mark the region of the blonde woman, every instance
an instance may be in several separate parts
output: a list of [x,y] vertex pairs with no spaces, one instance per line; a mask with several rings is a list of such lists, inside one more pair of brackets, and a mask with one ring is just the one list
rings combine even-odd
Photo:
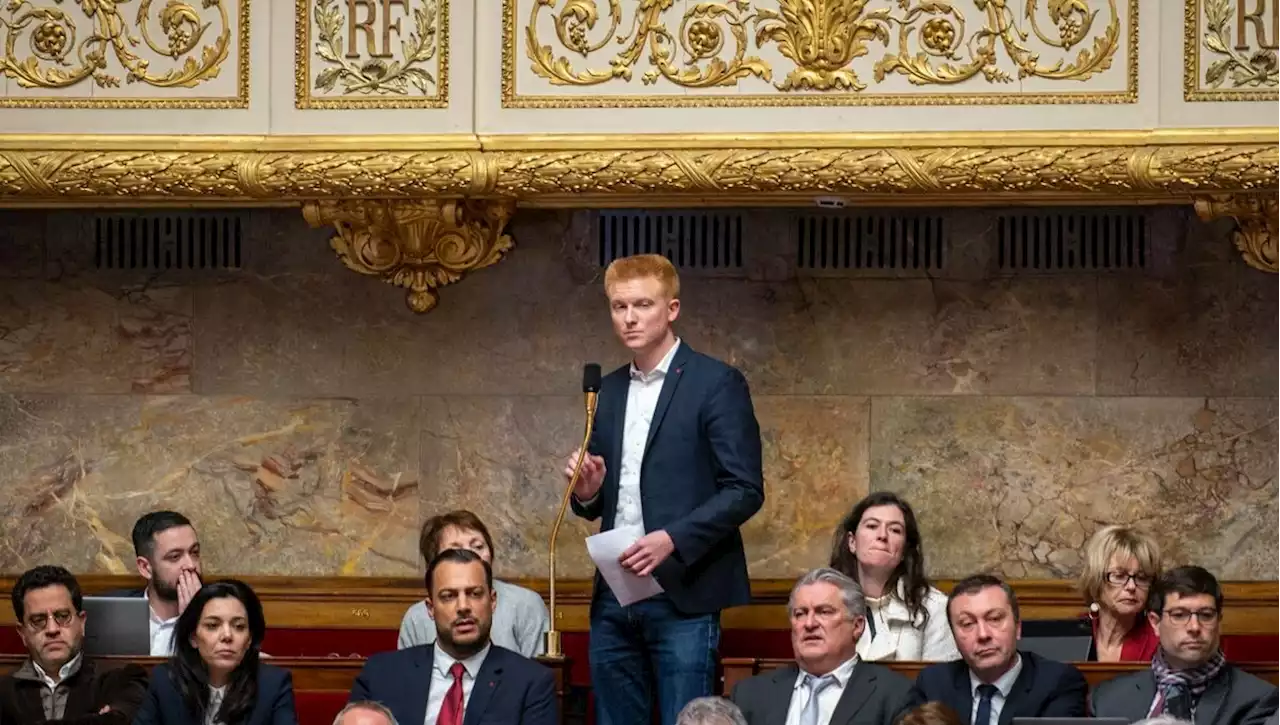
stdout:
[[1113,525],[1097,530],[1086,546],[1085,565],[1079,580],[1079,587],[1088,604],[1093,627],[1093,641],[1088,660],[1103,662],[1149,662],[1159,647],[1159,638],[1145,616],[1148,595],[1152,584],[1161,574],[1161,557],[1158,545],[1153,539],[1131,527]]

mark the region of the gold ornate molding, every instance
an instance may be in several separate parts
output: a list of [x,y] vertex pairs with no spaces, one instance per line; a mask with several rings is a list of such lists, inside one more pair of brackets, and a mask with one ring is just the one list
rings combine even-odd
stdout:
[[[1087,103],[1132,103],[1137,101],[1139,0],[1027,0],[1023,3],[975,0],[968,16],[959,3],[914,0],[720,0],[675,6],[669,1],[570,0],[557,8],[555,0],[504,0],[502,103],[507,108],[589,108],[622,107],[907,105]],[[552,86],[584,88],[606,84],[626,84],[639,74],[641,85],[704,90],[729,86],[725,93],[653,94],[635,93],[530,94],[521,91],[517,79],[524,66]],[[1073,82],[1077,87],[1118,62],[1125,63],[1124,87],[1023,93],[1009,88],[1025,79]],[[753,93],[737,87],[746,79],[771,84],[776,93]],[[924,91],[917,93],[886,85],[886,79],[896,75]],[[860,75],[854,61],[867,56],[878,58]],[[973,91],[969,82],[985,82],[985,90]]]
[[670,205],[695,203],[808,204],[817,196],[832,195],[893,205],[946,203],[1143,202],[1183,200],[1192,194],[1276,191],[1280,164],[1275,129],[1210,129],[1182,131],[816,134],[491,137],[284,137],[0,136],[0,205],[29,205],[283,203],[328,198],[503,197],[547,206]]
[[1196,198],[1195,209],[1199,217],[1206,221],[1226,217],[1234,219],[1237,225],[1234,235],[1235,244],[1248,265],[1265,272],[1277,273],[1277,222],[1279,211],[1276,195],[1272,194],[1255,194],[1214,195]]
[[[10,96],[0,98],[0,108],[65,108],[228,109],[249,107],[249,68],[250,0],[170,0],[153,9],[153,0],[140,0],[132,19],[115,1],[75,0],[80,17],[61,6],[62,0],[8,0],[5,18],[0,16],[0,74],[10,79]],[[229,61],[236,70],[236,95],[211,98],[205,95],[150,97],[113,95],[110,89],[136,83],[160,90],[196,88],[219,76]],[[79,96],[25,96],[11,93],[16,88],[55,90],[91,85],[96,93]],[[153,58],[168,59],[158,70],[153,69]],[[226,8],[235,2],[236,16],[233,21]]]
[[390,284],[408,289],[407,304],[414,312],[424,313],[434,308],[439,300],[438,288],[458,281],[469,272],[495,264],[514,244],[504,230],[514,212],[515,204],[511,200],[473,201],[449,200],[328,200],[306,202],[302,209],[304,219],[313,227],[333,225],[336,231],[330,242],[332,248],[348,268],[362,274],[378,277]]
[[[300,109],[359,109],[444,108],[448,107],[449,41],[449,0],[295,0],[295,106]],[[403,10],[403,15],[392,18],[393,10]]]
[[[1280,98],[1280,63],[1277,56],[1280,28],[1264,16],[1269,2],[1260,0],[1251,6],[1245,6],[1251,0],[1184,0],[1184,61],[1183,96],[1187,102],[1218,101],[1274,101]],[[1270,0],[1273,21],[1277,15],[1276,0]],[[1248,42],[1249,31],[1253,33],[1253,42]]]

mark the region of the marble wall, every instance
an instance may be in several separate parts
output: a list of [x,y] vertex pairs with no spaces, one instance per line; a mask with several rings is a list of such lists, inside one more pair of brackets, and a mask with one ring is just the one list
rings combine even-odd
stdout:
[[[561,489],[560,463],[581,435],[581,363],[622,364],[601,294],[591,214],[522,210],[513,228],[518,247],[507,260],[444,291],[440,308],[423,317],[409,313],[398,290],[345,270],[327,249],[327,233],[306,228],[296,210],[245,211],[244,267],[227,273],[95,271],[88,216],[72,212],[0,211],[0,569],[8,573],[51,560],[80,571],[127,572],[131,567],[130,527],[138,514],[161,506],[184,510],[198,523],[209,568],[229,573],[407,575],[417,573],[416,529],[424,515],[460,505],[477,510],[495,532],[500,575],[545,577],[545,542]],[[869,489],[901,491],[918,507],[931,574],[950,578],[986,568],[1017,577],[1063,577],[1078,570],[1082,541],[1104,522],[1136,522],[1158,534],[1174,561],[1200,561],[1230,579],[1274,579],[1277,568],[1277,282],[1238,261],[1222,226],[1206,226],[1170,208],[1166,263],[1150,274],[991,275],[981,261],[993,234],[981,211],[951,211],[970,262],[941,277],[797,277],[767,254],[742,277],[687,275],[680,332],[691,345],[741,366],[750,381],[764,434],[767,504],[746,530],[753,577],[785,577],[825,561],[832,525]],[[562,545],[561,572],[579,578],[591,572],[581,539],[591,527],[572,519]],[[773,215],[761,211],[749,232],[764,238],[781,228]]]

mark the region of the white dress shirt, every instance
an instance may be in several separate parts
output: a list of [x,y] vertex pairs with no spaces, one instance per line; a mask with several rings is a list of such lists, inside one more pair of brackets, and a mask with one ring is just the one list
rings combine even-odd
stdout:
[[169,657],[174,653],[173,642],[173,633],[178,617],[163,620],[159,618],[154,609],[149,608],[150,616],[150,656]]
[[[831,673],[836,678],[836,682],[826,687],[818,693],[818,725],[825,725],[829,723],[858,662],[856,653],[852,658],[844,662]],[[808,701],[810,694],[809,688],[805,686],[806,673],[802,668],[796,678],[784,725],[799,725],[801,715]]]
[[57,687],[68,677],[76,672],[79,668],[82,661],[82,652],[78,652],[74,657],[60,668],[59,673],[59,679],[55,682],[34,659],[30,660],[36,674],[40,677],[42,682],[52,691],[56,691]]
[[218,715],[227,690],[227,686],[218,687],[210,686],[210,697],[204,722],[204,725],[222,725],[221,721],[216,719]]
[[[432,675],[429,687],[425,721],[423,725],[436,725],[441,710],[446,696],[454,681],[450,671],[455,662],[460,662],[447,653],[437,643],[432,645],[433,653]],[[464,712],[477,677],[484,660],[491,648],[491,644],[486,644],[482,650],[468,658],[460,661],[465,669],[462,680],[463,694],[463,712]]]
[[614,527],[637,526],[643,529],[643,514],[641,500],[640,479],[642,464],[651,424],[668,369],[675,354],[681,343],[678,337],[670,349],[654,369],[648,373],[642,373],[633,362],[630,368],[631,378],[625,412],[622,452],[619,473],[619,490]]
[[971,695],[973,702],[973,709],[970,715],[971,725],[998,725],[999,717],[1005,702],[1015,683],[1023,665],[1020,655],[1017,655],[1017,659],[1012,667],[992,684],[999,690],[992,698],[989,723],[979,723],[975,722],[980,704],[980,697],[977,692],[978,687],[983,684],[970,670]]

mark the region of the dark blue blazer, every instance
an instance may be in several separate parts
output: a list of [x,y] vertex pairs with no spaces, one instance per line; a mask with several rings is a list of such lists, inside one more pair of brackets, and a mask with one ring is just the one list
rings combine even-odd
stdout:
[[[707,614],[750,602],[750,585],[740,527],[763,506],[764,496],[760,431],[746,380],[738,369],[693,350],[682,340],[672,360],[653,415],[641,468],[641,504],[645,531],[666,530],[674,544],[674,552],[654,573],[674,606],[685,614]],[[606,474],[600,493],[591,502],[572,501],[574,513],[591,521],[602,517],[602,532],[614,528],[631,364],[611,372],[602,382],[589,451],[605,459]],[[596,592],[606,586],[597,573]]]
[[[1014,717],[1086,717],[1088,686],[1083,674],[1073,666],[1044,658],[1029,652],[1021,652],[1022,668],[998,718],[1001,725],[1009,725]],[[931,701],[941,701],[957,711],[967,723],[972,717],[974,704],[968,666],[962,659],[928,666],[920,672],[912,691],[912,706]]]
[[[559,717],[553,672],[541,664],[496,645],[492,645],[478,673],[465,709],[463,725],[559,725]],[[348,701],[377,701],[390,709],[399,723],[424,723],[432,676],[434,645],[421,645],[400,650],[375,654],[369,658],[352,686]]]
[[[256,703],[248,718],[238,723],[229,723],[226,725],[298,725],[298,719],[296,715],[291,673],[287,670],[260,662],[258,670],[258,691]],[[135,718],[134,725],[204,725],[203,721],[190,712],[183,701],[173,680],[167,663],[154,667],[147,697]]]

